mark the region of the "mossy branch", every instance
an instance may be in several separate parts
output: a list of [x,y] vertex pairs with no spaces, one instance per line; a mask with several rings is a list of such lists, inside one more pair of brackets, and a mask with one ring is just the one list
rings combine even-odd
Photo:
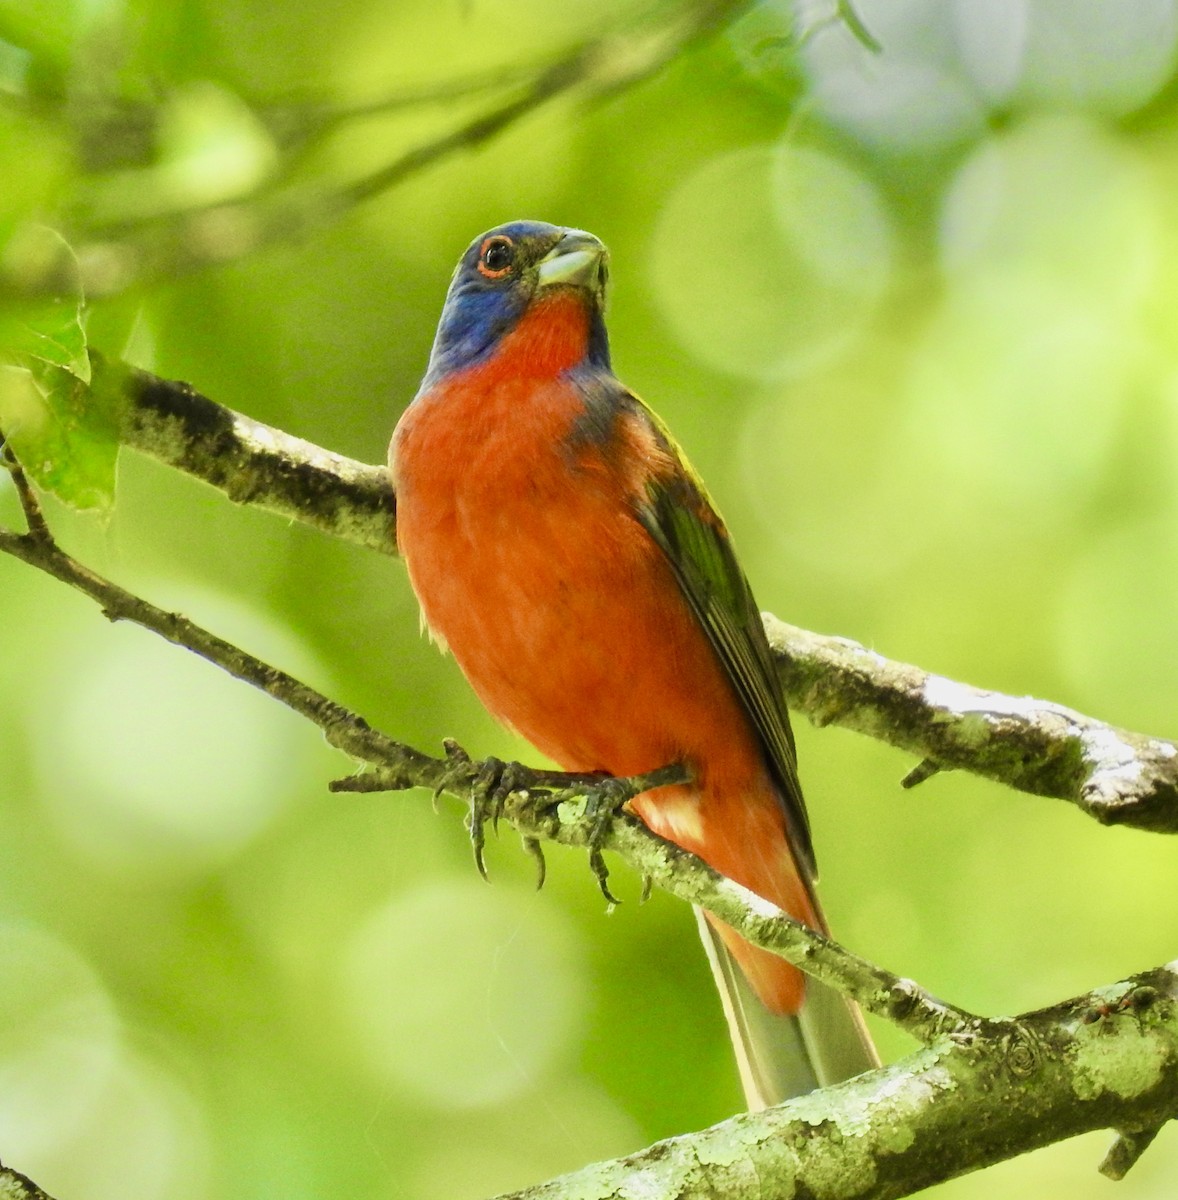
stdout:
[[960,1174],[1099,1127],[1144,1131],[1119,1138],[1103,1169],[1114,1177],[1124,1158],[1131,1162],[1137,1139],[1145,1142],[1178,1108],[1178,964],[1171,964],[965,1037],[947,1036],[891,1065],[754,1115],[740,1115],[704,1131],[673,1138],[626,1157],[593,1165],[553,1181],[512,1193],[498,1200],[627,1200],[638,1195],[693,1200],[726,1196],[755,1196],[766,1200],[882,1200],[911,1194]]

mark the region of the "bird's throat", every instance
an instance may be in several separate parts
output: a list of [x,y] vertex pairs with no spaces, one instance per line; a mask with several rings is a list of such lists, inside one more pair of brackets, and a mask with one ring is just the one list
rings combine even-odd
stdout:
[[582,362],[588,354],[591,322],[589,308],[591,302],[581,289],[570,287],[555,287],[534,299],[515,327],[503,337],[495,351],[471,371],[479,375],[481,384],[493,383],[498,376],[517,378],[552,378]]

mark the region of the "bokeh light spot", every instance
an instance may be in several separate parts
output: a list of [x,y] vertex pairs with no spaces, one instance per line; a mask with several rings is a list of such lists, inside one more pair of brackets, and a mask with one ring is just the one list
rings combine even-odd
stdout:
[[836,124],[849,128],[863,140],[879,147],[903,151],[950,146],[982,130],[983,114],[975,95],[959,80],[934,64],[899,62],[878,63],[869,75],[847,67],[824,75],[815,83],[815,96],[827,116]]
[[211,203],[257,187],[273,167],[277,158],[276,150],[265,129],[242,98],[210,81],[196,81],[178,92],[167,109],[161,134],[164,165],[162,169],[168,185],[189,202],[199,201]]
[[978,513],[1019,509],[1028,520],[1051,518],[1072,505],[1094,484],[1109,452],[1112,434],[1138,370],[1138,349],[1133,338],[1109,322],[1107,315],[1058,288],[1005,285],[994,279],[993,291],[979,288],[951,296],[930,325],[913,361],[909,392],[911,406],[900,427],[896,445],[909,447],[909,465],[942,493],[942,501]]
[[968,285],[970,277],[999,269],[1008,290],[1017,291],[1020,275],[1048,279],[1073,293],[1081,289],[1103,306],[1140,301],[1155,273],[1161,237],[1161,205],[1156,188],[1136,157],[1114,136],[1085,119],[1072,116],[1050,116],[1025,122],[1009,133],[986,141],[968,158],[949,185],[943,203],[939,234],[942,261],[957,288]]
[[964,68],[991,102],[1003,102],[1015,88],[1021,75],[1027,42],[1029,17],[1027,0],[986,0],[985,4],[974,0],[953,0],[952,9],[957,44]]
[[343,1011],[357,1050],[370,1070],[443,1108],[468,1108],[498,1102],[538,1085],[546,1071],[566,1052],[580,1024],[583,983],[577,961],[575,933],[561,922],[557,910],[517,893],[464,879],[431,882],[398,897],[369,916],[345,943],[341,975]]
[[114,1069],[119,1052],[119,1025],[107,993],[91,968],[74,951],[46,933],[32,927],[0,924],[0,1105],[0,1134],[6,1162],[19,1163],[30,1172],[34,1162],[50,1157],[84,1125],[99,1104]]
[[56,1193],[82,1200],[120,1200],[133,1195],[138,1200],[198,1200],[208,1195],[209,1167],[208,1141],[203,1116],[193,1097],[177,1081],[152,1062],[124,1052],[86,1125],[58,1152],[26,1167]]
[[[30,707],[30,734],[41,795],[57,827],[77,853],[108,870],[170,875],[218,867],[256,835],[299,790],[317,742],[291,713],[200,659],[138,628],[118,626],[96,638],[89,624],[65,636],[41,680],[37,702]],[[314,670],[300,644],[252,611],[217,597],[197,593],[178,608],[199,614],[213,628],[236,630],[239,642],[304,677]]]
[[676,188],[661,214],[651,253],[656,298],[678,337],[692,353],[713,367],[752,379],[801,371],[848,345],[873,311],[889,281],[892,263],[892,232],[883,204],[872,184],[842,161],[817,150],[789,144],[745,148],[710,160]]
[[1028,0],[1028,34],[1018,98],[1042,104],[1070,104],[1110,115],[1123,115],[1143,105],[1163,86],[1173,70],[1178,29],[1178,10],[1173,0],[1135,0],[1131,3],[1102,0]]
[[842,22],[828,22],[802,46],[802,57],[810,83],[813,102],[828,120],[881,151],[905,153],[942,150],[978,133],[984,127],[985,107],[981,97],[961,67],[952,10],[948,5],[920,5],[907,0],[859,0],[855,9],[884,50],[875,55]]
[[[642,1130],[606,1094],[587,1081],[564,1076],[498,1110],[466,1111],[441,1123],[438,1134],[407,1182],[407,1195],[414,1200],[482,1200],[490,1194],[518,1190],[589,1163],[632,1152],[646,1141]],[[455,1155],[453,1148],[460,1141],[464,1153]],[[528,1130],[528,1137],[519,1136],[520,1129]]]
[[738,441],[745,495],[763,533],[776,549],[769,562],[782,571],[781,583],[800,574],[812,581],[819,572],[839,581],[840,587],[901,572],[946,515],[941,507],[929,507],[926,496],[913,497],[910,454],[888,453],[895,422],[894,409],[880,402],[879,374],[889,349],[876,341],[870,353],[860,352],[847,369],[770,392],[747,413]]
[[1018,510],[1034,524],[1059,519],[1097,486],[1126,406],[1149,366],[1142,317],[1157,268],[1160,242],[1160,201],[1146,172],[1118,140],[1081,118],[1065,116],[1033,120],[982,146],[960,169],[945,198],[939,238],[948,290],[913,349],[908,376],[909,411],[896,425],[895,450],[905,454],[914,480],[961,518],[993,522],[996,513]]

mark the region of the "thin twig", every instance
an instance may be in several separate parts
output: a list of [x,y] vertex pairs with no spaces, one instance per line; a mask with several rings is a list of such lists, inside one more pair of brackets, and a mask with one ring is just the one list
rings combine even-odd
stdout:
[[878,55],[883,52],[883,46],[870,31],[850,0],[837,0],[836,7],[836,16],[862,45],[872,53]]
[[39,500],[19,461],[7,443],[4,433],[0,429],[0,459],[11,476],[26,522],[29,539],[39,542],[52,542],[52,537],[44,516]]
[[319,727],[331,745],[357,759],[378,764],[390,771],[404,771],[405,787],[421,782],[425,787],[446,765],[415,751],[372,729],[362,718],[287,673],[264,662],[177,613],[167,611],[105,579],[60,549],[52,538],[0,529],[0,550],[81,591],[99,604],[105,616],[112,620],[128,620],[154,632],[171,643],[188,649],[239,679],[268,694]]
[[1161,1129],[1159,1125],[1140,1130],[1119,1130],[1105,1158],[1098,1168],[1101,1173],[1112,1180],[1121,1181],[1152,1143]]
[[301,154],[344,125],[412,108],[448,102],[524,84],[546,68],[537,63],[519,63],[443,81],[391,90],[372,99],[350,103],[337,103],[293,98],[254,102],[253,107],[280,147],[288,153]]

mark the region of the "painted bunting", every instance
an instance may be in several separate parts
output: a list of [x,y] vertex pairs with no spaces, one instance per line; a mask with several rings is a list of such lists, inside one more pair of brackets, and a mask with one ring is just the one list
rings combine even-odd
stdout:
[[[390,465],[397,498],[397,539],[428,630],[452,654],[488,710],[568,771],[633,775],[678,762],[690,768],[691,783],[648,790],[629,803],[646,825],[814,928],[827,929],[814,892],[815,864],[789,720],[756,605],[723,524],[699,479],[659,419],[613,375],[604,316],[608,252],[589,232],[521,220],[495,228],[472,242],[453,274],[423,384],[392,435]],[[709,917],[698,921],[722,996],[749,1105],[756,1108],[867,1069],[878,1062],[857,1008]]]

